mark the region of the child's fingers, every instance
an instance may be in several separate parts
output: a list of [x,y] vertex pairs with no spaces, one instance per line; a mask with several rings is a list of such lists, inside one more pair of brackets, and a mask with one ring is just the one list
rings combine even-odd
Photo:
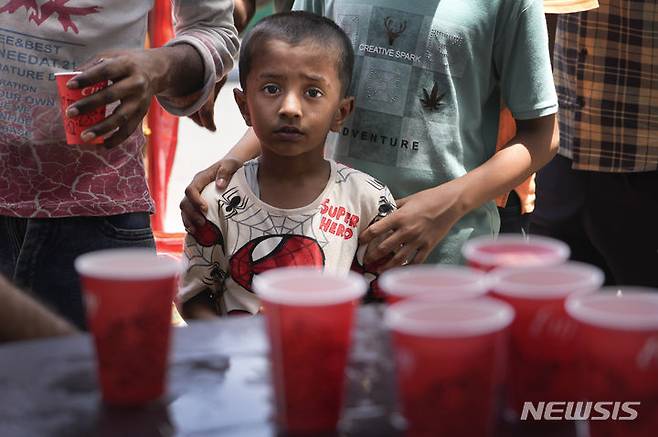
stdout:
[[186,187],[185,192],[186,198],[193,203],[192,204],[195,208],[202,212],[207,212],[207,203],[202,199],[201,194],[202,190],[215,179],[216,174],[221,161],[215,163],[209,167],[197,173],[190,184]]
[[203,214],[208,210],[208,206],[201,196],[201,192],[205,186],[213,181],[218,163],[196,174],[191,183],[185,188],[185,196],[180,204],[181,214],[184,224],[188,230],[193,231],[195,227],[203,226],[205,222],[205,218]]
[[219,168],[216,173],[215,179],[216,185],[218,189],[225,189],[235,173],[243,164],[231,158],[221,160]]
[[184,200],[187,200],[192,208],[203,212],[207,211],[207,205],[201,196],[201,191],[194,182],[185,189],[185,196]]
[[[369,264],[385,257],[390,257],[391,254],[397,254],[402,248],[405,243],[405,235],[400,231],[386,231],[387,238],[380,238],[371,241],[369,245],[377,244],[375,247],[367,252],[365,262]],[[381,241],[378,245],[377,241]]]
[[180,206],[181,212],[181,216],[184,226],[188,233],[194,234],[198,228],[202,227],[205,222],[205,218],[203,214],[199,212],[199,210],[194,207],[190,200],[186,197],[181,201]]
[[201,123],[201,127],[202,126],[211,131],[214,132],[216,131],[216,126],[214,122],[214,106],[207,101],[202,108],[198,112]]
[[216,174],[215,181],[217,188],[221,190],[225,189],[228,185],[229,182],[232,177],[233,173],[229,172],[224,166],[220,166]]
[[397,252],[385,265],[381,267],[381,271],[396,267],[403,266],[414,263],[416,254],[418,252],[415,246],[411,244],[404,244]]
[[184,228],[187,233],[192,235],[196,233],[197,231],[196,227],[189,221],[183,212],[182,213],[183,209],[182,203],[184,203],[182,201],[180,206],[181,210],[181,216],[184,227]]
[[366,230],[359,235],[359,244],[366,244],[377,237],[377,236],[382,235],[392,229],[395,223],[395,211],[394,213],[368,226]]
[[380,243],[377,248],[383,254],[394,252],[396,253],[400,251],[401,247],[409,242],[407,236],[403,232],[403,231],[398,229]]
[[201,120],[199,116],[199,112],[195,112],[194,114],[189,115],[189,118],[196,124],[201,127],[204,127]]
[[413,261],[414,264],[420,264],[424,263],[427,258],[428,257],[430,252],[430,248],[426,247],[421,247],[418,251]]

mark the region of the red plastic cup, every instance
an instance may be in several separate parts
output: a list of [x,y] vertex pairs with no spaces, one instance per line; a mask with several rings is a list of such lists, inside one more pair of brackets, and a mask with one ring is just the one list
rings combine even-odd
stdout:
[[184,249],[184,244],[186,233],[170,233],[159,231],[153,231],[157,254],[169,256],[177,259],[181,259]]
[[[71,105],[84,97],[89,96],[107,87],[109,82],[105,80],[87,87],[75,89],[70,89],[66,87],[66,83],[82,72],[67,72],[55,73],[56,81],[60,97],[61,110],[66,134],[67,145],[77,145],[84,144],[80,136],[85,130],[97,124],[106,118],[106,105],[102,105],[91,111],[73,118],[66,117],[66,109]],[[102,144],[104,140],[103,136],[98,136],[94,139],[86,144]]]
[[355,310],[359,298],[365,294],[367,286],[362,277],[354,273],[343,276],[326,273],[314,268],[292,267],[267,271],[254,278],[254,289],[261,299],[263,304],[271,350],[272,375],[276,400],[277,417],[280,426],[290,433],[310,434],[335,430],[343,403],[345,370],[351,339],[351,332]]
[[569,258],[570,252],[568,245],[556,239],[534,236],[527,238],[521,235],[511,235],[500,234],[496,240],[487,236],[477,237],[466,242],[463,247],[462,252],[469,266],[475,268],[488,271],[498,267],[513,266],[521,267],[554,265],[562,263]]
[[577,380],[580,384],[582,398],[592,402],[607,402],[598,408],[607,410],[608,418],[602,418],[605,414],[593,410],[589,420],[590,437],[654,437],[658,429],[658,289],[622,286],[621,290],[611,287],[603,288],[599,294],[570,297],[565,304],[567,313],[578,322],[578,345],[580,364],[580,373]]
[[164,393],[171,324],[171,308],[177,285],[178,262],[172,258],[159,256],[149,249],[111,249],[85,254],[76,259],[75,266],[80,276],[86,304],[88,325],[93,335],[96,349],[98,370],[103,400],[109,404],[123,406],[141,405],[160,398]]
[[564,300],[573,293],[590,293],[600,289],[605,276],[598,268],[584,263],[568,262],[557,266],[521,268],[501,268],[492,273],[491,288],[492,296],[507,302],[515,309],[516,317],[511,327],[509,398],[509,407],[516,413],[521,413],[524,402],[559,401],[576,399],[577,393],[573,385],[577,374],[577,365],[575,345],[576,326],[564,310]]
[[507,329],[514,316],[514,311],[509,305],[491,298],[482,297],[476,299],[456,301],[430,301],[412,298],[392,305],[386,309],[385,324],[392,332],[399,398],[402,406],[402,411],[407,421],[409,436],[437,436],[466,437],[491,435],[493,431],[498,399],[498,390],[504,383],[507,339]]
[[461,266],[416,265],[418,266],[408,266],[389,270],[383,273],[378,279],[378,283],[385,295],[386,301],[391,304],[412,297],[439,300],[454,300],[480,297],[488,292],[488,282],[485,274],[481,271]]

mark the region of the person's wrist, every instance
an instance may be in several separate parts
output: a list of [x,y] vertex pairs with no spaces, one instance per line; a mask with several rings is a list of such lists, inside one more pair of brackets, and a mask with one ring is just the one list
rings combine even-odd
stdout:
[[246,161],[247,160],[240,157],[232,155],[230,156],[226,156],[221,160],[225,161],[229,161],[233,162],[239,166],[239,167],[243,165]]
[[[171,46],[167,46],[151,49],[151,58],[152,62],[151,71],[152,88],[155,95],[161,95],[171,97],[178,97],[185,96],[200,91],[203,86],[203,62],[200,55],[192,45],[183,43]],[[185,89],[185,84],[189,87],[190,83],[194,82],[194,77],[188,77],[191,71],[195,71],[199,68],[189,68],[197,63],[200,65],[201,76],[197,78],[198,80],[198,86],[193,89]]]
[[166,91],[171,88],[172,81],[171,79],[173,68],[173,62],[167,62],[168,56],[170,56],[170,50],[174,47],[159,47],[161,48],[149,49],[149,58],[150,58],[148,74],[150,78],[150,82],[151,90],[153,95],[166,94]]
[[[472,194],[473,190],[469,190],[467,181],[462,178],[457,178],[443,184],[435,188],[440,193],[439,198],[442,200],[436,205],[439,211],[439,215],[444,217],[447,211],[452,222],[456,222],[469,212],[477,207],[473,199]],[[447,198],[449,202],[446,209],[445,202]]]

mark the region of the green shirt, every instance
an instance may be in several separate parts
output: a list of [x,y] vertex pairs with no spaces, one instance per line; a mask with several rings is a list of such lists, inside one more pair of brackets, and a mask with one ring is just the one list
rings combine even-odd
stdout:
[[[495,152],[501,97],[517,119],[532,119],[556,113],[557,101],[551,72],[546,28],[541,0],[296,0],[293,8],[307,10],[329,17],[343,28],[352,41],[356,57],[351,93],[356,96],[355,111],[338,134],[330,134],[326,150],[330,157],[374,176],[390,187],[394,197],[400,198],[457,178],[487,161]],[[429,262],[461,263],[461,246],[469,237],[497,234],[500,223],[495,205],[492,200],[461,219],[430,256]]]

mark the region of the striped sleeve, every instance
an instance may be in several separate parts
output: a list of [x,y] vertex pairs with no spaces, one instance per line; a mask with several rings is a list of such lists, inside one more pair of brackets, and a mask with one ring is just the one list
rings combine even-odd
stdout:
[[178,44],[188,44],[194,47],[201,55],[204,65],[204,86],[192,96],[177,98],[158,97],[160,104],[170,113],[181,116],[192,114],[198,110],[205,102],[213,91],[215,83],[228,73],[233,66],[239,47],[238,34],[233,21],[233,0],[174,0],[175,29],[176,37],[167,43],[167,47]]

